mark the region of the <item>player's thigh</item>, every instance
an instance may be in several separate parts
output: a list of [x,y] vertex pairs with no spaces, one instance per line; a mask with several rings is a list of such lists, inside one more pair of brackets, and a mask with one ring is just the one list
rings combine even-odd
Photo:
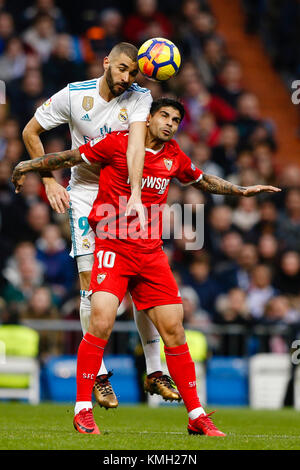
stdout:
[[70,255],[73,257],[79,257],[85,255],[93,254],[95,246],[95,235],[88,222],[88,217],[93,205],[93,203],[97,195],[97,191],[83,189],[77,186],[73,187],[69,187],[67,188],[70,198],[69,219],[71,235],[72,247]]
[[77,256],[76,259],[77,267],[79,275],[80,283],[80,289],[86,291],[90,290],[89,289],[91,278],[91,274],[93,266],[94,260],[94,255],[92,254],[89,254],[85,255]]
[[119,303],[121,303],[124,297],[128,287],[128,283],[131,276],[134,275],[134,264],[131,260],[129,255],[118,251],[117,243],[102,243],[97,245],[94,254],[94,260],[91,277],[90,287],[91,293],[100,292],[107,292],[113,294],[119,299]]
[[138,311],[148,309],[159,305],[182,304],[180,293],[174,277],[169,265],[167,257],[162,250],[157,250],[157,251],[143,255],[143,266],[137,278],[129,284],[130,293]]
[[99,291],[92,294],[91,299],[91,316],[89,328],[89,332],[104,339],[108,339],[111,333],[117,313],[117,311],[119,304],[119,300],[117,296],[111,293],[103,291]]
[[169,304],[167,305],[162,305],[156,306],[146,310],[146,313],[151,320],[154,324],[159,332],[164,342],[167,347],[172,347],[180,345],[185,343],[185,335],[183,325],[183,319],[184,315],[183,308],[182,304]]

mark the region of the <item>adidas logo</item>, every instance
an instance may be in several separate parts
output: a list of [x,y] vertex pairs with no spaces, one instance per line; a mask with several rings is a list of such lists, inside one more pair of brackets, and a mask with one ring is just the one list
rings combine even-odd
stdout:
[[87,121],[91,121],[91,120],[88,114],[86,114],[80,118],[82,119],[80,120]]

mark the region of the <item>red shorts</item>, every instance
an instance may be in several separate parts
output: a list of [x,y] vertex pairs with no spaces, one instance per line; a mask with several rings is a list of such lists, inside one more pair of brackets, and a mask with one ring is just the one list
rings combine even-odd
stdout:
[[117,241],[106,241],[102,240],[96,244],[90,287],[92,293],[102,291],[109,292],[117,296],[121,303],[128,288],[137,310],[141,310],[161,305],[178,304],[182,303],[178,287],[171,270],[168,262],[168,258],[161,248],[157,250],[147,253],[130,249]]

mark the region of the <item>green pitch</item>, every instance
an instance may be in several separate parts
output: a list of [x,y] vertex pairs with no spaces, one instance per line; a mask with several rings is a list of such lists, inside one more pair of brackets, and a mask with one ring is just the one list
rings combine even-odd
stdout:
[[0,402],[0,449],[12,450],[17,449],[58,449],[73,449],[84,450],[88,449],[123,450],[161,450],[240,449],[300,449],[300,413],[292,409],[285,409],[277,411],[256,411],[245,408],[219,408],[214,418],[216,425],[227,434],[227,438],[215,438],[203,436],[188,436],[186,429],[187,421],[185,409],[181,406],[164,407],[153,409],[145,405],[137,406],[121,406],[117,409],[108,411],[98,408],[94,409],[95,419],[102,433],[100,436],[94,435],[89,436],[76,433],[72,426],[73,412],[73,406],[44,403],[38,406],[32,406],[20,403],[6,403]]

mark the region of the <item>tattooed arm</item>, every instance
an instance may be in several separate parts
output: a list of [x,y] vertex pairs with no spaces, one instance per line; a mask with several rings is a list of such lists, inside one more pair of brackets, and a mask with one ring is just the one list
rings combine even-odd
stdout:
[[42,157],[36,158],[32,160],[23,161],[18,164],[14,169],[12,177],[12,181],[16,189],[16,193],[18,193],[22,186],[23,180],[22,176],[27,173],[31,171],[39,172],[42,176],[46,174],[50,171],[56,170],[62,168],[69,168],[83,162],[79,149],[74,149],[57,153],[47,154]]
[[215,194],[228,195],[233,195],[249,197],[257,194],[263,192],[278,192],[282,190],[276,187],[265,185],[258,185],[245,187],[236,185],[229,182],[221,178],[216,176],[204,173],[202,178],[199,182],[192,184],[198,189],[211,193]]

